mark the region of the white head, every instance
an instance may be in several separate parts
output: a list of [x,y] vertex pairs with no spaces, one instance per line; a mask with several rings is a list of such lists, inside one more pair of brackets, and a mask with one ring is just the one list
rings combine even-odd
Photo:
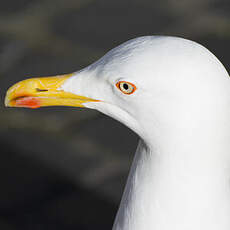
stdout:
[[[192,41],[174,37],[148,36],[131,40],[113,49],[96,62],[84,69],[76,73],[69,79],[64,84],[61,88],[65,91],[84,96],[100,100],[100,102],[90,102],[83,104],[87,107],[96,109],[120,121],[132,129],[145,139],[152,133],[147,133],[153,126],[159,131],[159,127],[162,129],[173,129],[177,126],[184,127],[188,127],[188,125],[201,125],[197,120],[205,119],[217,111],[221,104],[226,103],[226,100],[229,96],[229,81],[227,72],[215,56],[202,46]],[[133,93],[127,94],[117,87],[119,82],[127,82],[133,84],[136,89]],[[127,90],[132,90],[132,86]]]
[[[9,106],[37,107],[41,106],[60,105],[83,106],[96,109],[120,121],[129,127],[137,133],[144,139],[148,141],[149,136],[158,136],[157,131],[169,135],[176,129],[194,128],[200,125],[205,120],[215,119],[216,114],[221,112],[225,106],[229,99],[229,82],[228,75],[225,69],[215,56],[202,46],[194,42],[180,38],[175,37],[153,36],[147,36],[131,40],[113,49],[96,62],[80,71],[70,75],[64,75],[64,77],[52,78],[51,87],[50,86],[50,78],[40,79],[40,78],[25,80],[15,85],[7,92],[6,103]],[[78,104],[72,100],[78,95],[91,99]],[[39,88],[39,91],[34,92],[34,88]],[[64,100],[69,97],[71,102]],[[130,83],[124,85],[124,81]],[[54,96],[57,97],[54,101]]]

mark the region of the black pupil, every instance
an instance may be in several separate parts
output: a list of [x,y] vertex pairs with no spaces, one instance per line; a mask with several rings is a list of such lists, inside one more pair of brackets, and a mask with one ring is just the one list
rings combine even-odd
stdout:
[[123,86],[124,89],[127,90],[128,90],[129,87],[128,84],[124,83]]

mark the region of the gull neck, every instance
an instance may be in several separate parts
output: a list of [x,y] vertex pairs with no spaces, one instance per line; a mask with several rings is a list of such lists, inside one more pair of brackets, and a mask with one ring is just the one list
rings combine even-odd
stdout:
[[[230,230],[230,208],[229,167],[224,148],[214,149],[209,146],[187,146],[182,143],[178,143],[173,145],[168,144],[165,148],[154,149],[150,147],[142,140],[140,140],[130,172],[118,212],[114,223],[113,230],[195,230],[203,230],[207,229],[212,230]],[[214,144],[210,143],[211,147]]]

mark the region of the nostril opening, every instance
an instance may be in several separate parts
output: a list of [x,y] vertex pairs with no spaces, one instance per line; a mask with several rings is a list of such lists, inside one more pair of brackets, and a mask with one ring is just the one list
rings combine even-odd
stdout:
[[49,90],[47,89],[42,89],[36,88],[36,91],[39,92],[45,92]]

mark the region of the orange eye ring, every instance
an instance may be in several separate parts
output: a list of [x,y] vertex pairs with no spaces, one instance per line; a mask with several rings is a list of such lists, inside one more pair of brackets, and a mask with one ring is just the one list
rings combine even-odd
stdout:
[[137,89],[135,85],[132,83],[125,81],[120,81],[116,83],[116,87],[123,93],[129,95],[135,92],[136,88]]

